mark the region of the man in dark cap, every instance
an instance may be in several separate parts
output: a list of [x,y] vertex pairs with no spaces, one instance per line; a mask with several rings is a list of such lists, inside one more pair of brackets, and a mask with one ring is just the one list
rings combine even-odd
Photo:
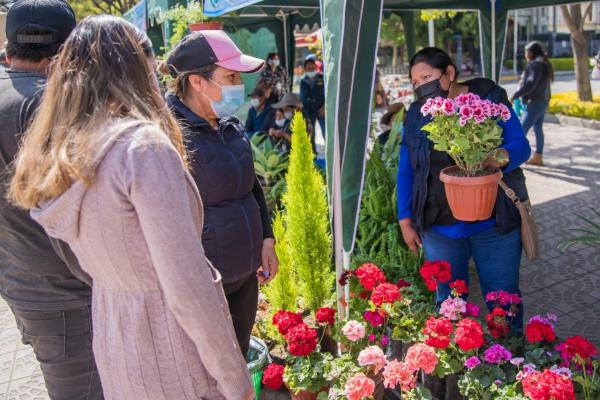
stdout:
[[14,159],[22,136],[33,118],[44,88],[47,71],[51,61],[76,25],[75,15],[69,4],[62,0],[17,0],[9,10],[6,22],[6,33],[8,40],[6,48],[8,68],[0,68],[0,172],[0,293],[13,312],[24,343],[31,345],[40,363],[49,396],[54,400],[95,400],[104,399],[92,351],[91,300],[91,278],[80,269],[76,259],[67,246],[48,237],[40,225],[32,220],[26,211],[14,208],[5,201],[9,166]]

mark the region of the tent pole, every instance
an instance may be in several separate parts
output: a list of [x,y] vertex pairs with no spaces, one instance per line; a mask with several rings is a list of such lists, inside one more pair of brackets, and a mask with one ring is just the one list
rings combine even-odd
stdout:
[[287,28],[289,14],[285,13],[287,12],[282,12],[283,16],[284,46],[286,68],[288,71],[290,67],[289,63],[288,44],[289,37],[288,36],[288,26]]
[[341,162],[340,145],[336,125],[336,132],[334,132],[334,141],[332,174],[333,182],[332,186],[333,208],[333,229],[336,272],[336,293],[338,314],[341,319],[346,319],[346,314],[347,304],[345,304],[345,288],[341,285],[339,281],[344,269],[343,231],[342,218],[341,183]]
[[514,18],[513,29],[514,33],[513,54],[513,66],[514,74],[517,75],[518,73],[517,57],[518,53],[518,10],[514,9]]
[[496,19],[496,11],[495,7],[496,3],[496,0],[490,0],[491,8],[491,34],[492,44],[491,42],[492,56],[491,58],[492,62],[491,68],[492,74],[492,79],[497,82],[498,80],[497,74],[496,59]]
[[428,26],[429,46],[431,47],[435,47],[435,29],[434,20],[432,19],[431,18],[428,22]]

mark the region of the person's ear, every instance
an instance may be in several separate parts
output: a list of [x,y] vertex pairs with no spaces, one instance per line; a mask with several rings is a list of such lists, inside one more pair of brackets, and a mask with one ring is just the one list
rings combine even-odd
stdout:
[[456,78],[456,69],[453,65],[449,65],[446,70],[446,73],[450,81],[451,82],[455,82]]

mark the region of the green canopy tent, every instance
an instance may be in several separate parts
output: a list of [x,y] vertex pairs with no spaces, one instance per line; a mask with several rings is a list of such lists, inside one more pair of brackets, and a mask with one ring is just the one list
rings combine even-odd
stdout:
[[[377,46],[382,16],[386,13],[398,13],[403,19],[409,54],[415,52],[414,24],[417,10],[428,9],[446,9],[471,10],[479,12],[483,73],[487,77],[498,80],[501,69],[509,10],[569,3],[574,2],[567,0],[261,0],[252,6],[264,12],[276,12],[285,15],[295,11],[320,9],[322,23],[326,86],[327,177],[333,221],[336,267],[337,275],[349,267],[349,258],[353,249],[364,179],[367,140],[369,132]],[[344,295],[342,286],[337,285],[339,315],[345,315],[342,299]]]

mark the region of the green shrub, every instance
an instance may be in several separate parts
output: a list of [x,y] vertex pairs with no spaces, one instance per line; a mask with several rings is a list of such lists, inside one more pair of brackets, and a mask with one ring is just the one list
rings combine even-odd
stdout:
[[283,196],[284,214],[286,233],[287,249],[292,269],[296,272],[298,290],[302,309],[314,311],[326,304],[333,296],[335,274],[332,270],[332,240],[329,224],[329,212],[326,195],[326,188],[325,183],[321,175],[317,170],[314,163],[314,155],[304,119],[301,113],[295,113],[292,128],[292,140],[288,171],[286,175],[287,188]]
[[594,96],[594,102],[583,102],[579,100],[576,92],[566,92],[564,93],[554,94],[551,99],[548,112],[555,114],[559,114],[587,119],[600,120],[600,96]]

